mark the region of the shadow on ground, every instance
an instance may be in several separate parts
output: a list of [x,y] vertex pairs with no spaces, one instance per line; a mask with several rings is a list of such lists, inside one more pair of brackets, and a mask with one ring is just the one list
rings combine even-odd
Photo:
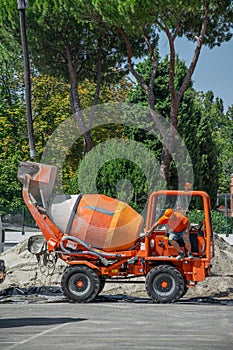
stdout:
[[[0,291],[0,303],[42,303],[52,303],[67,302],[60,288],[61,287],[47,286],[41,287],[35,287],[25,288],[11,287],[4,290]],[[228,305],[233,306],[233,299],[227,298],[227,295],[222,295],[221,293],[214,296],[207,296],[186,298],[184,297],[178,300],[176,303],[183,304],[215,304]],[[149,298],[134,296],[130,296],[122,294],[111,295],[109,294],[101,294],[95,298],[95,299],[92,303],[114,302],[137,303],[146,303],[153,304],[154,302]],[[48,319],[48,322],[54,322],[55,319]],[[64,319],[61,323],[65,323]],[[0,326],[1,329],[1,323]]]
[[5,328],[23,327],[32,326],[36,326],[55,325],[64,324],[78,322],[86,320],[87,319],[81,318],[54,318],[50,317],[36,318],[32,318],[28,317],[30,318],[20,318],[4,319],[0,319],[0,329]]

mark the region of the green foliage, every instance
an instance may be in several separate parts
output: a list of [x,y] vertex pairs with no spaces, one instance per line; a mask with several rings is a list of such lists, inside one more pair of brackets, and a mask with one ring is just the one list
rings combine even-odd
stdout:
[[[101,76],[102,81],[113,82],[119,81],[125,73],[126,69],[125,65],[126,61],[125,48],[121,40],[119,40],[119,34],[117,30],[107,25],[92,5],[91,1],[74,0],[56,1],[47,1],[37,0],[28,7],[27,12],[28,41],[34,66],[41,72],[54,76],[58,78],[62,77],[67,83],[74,84],[74,80],[78,85],[86,80],[95,81]],[[137,55],[142,56],[145,51],[138,39],[133,39]],[[101,72],[98,73],[98,64],[101,63]],[[72,65],[73,72],[70,70]]]
[[[198,107],[201,113],[201,118],[197,127],[196,133],[197,149],[196,147],[197,162],[195,166],[196,168],[195,186],[199,189],[208,192],[211,198],[212,206],[215,206],[218,186],[219,170],[218,149],[217,144],[215,140],[215,135],[217,128],[218,119],[216,117],[216,109],[219,104],[214,102],[214,96],[212,92],[208,92],[205,94],[197,96]],[[217,113],[222,113],[219,109]]]
[[221,113],[218,119],[218,129],[216,133],[216,142],[218,147],[219,155],[220,172],[219,179],[219,193],[229,193],[230,183],[231,179],[231,175],[233,172],[233,149],[232,145],[233,135],[233,105],[229,107],[229,108],[226,114]]
[[0,213],[2,213],[7,209],[11,209],[20,207],[23,205],[21,184],[20,185],[17,179],[17,174],[19,161],[22,159],[22,152],[15,153],[10,158],[6,159],[1,159],[0,164],[0,194],[1,192],[0,201]]
[[[233,234],[233,219],[232,217],[228,217],[216,210],[212,210],[211,214],[212,222],[213,232],[220,234]],[[190,222],[194,224],[198,224],[200,222],[204,219],[204,212],[201,210],[192,209],[194,210],[190,210],[188,215]]]
[[[221,100],[217,99],[214,102],[214,96],[212,92],[208,92],[205,94],[196,92],[191,85],[184,94],[180,105],[178,119],[178,130],[189,152],[192,162],[194,173],[194,181],[193,188],[206,191],[211,197],[212,205],[215,205],[218,186],[218,182],[220,170],[219,163],[219,132],[224,133],[228,130],[229,135],[227,139],[229,143],[227,154],[232,151],[232,135],[230,131],[232,129],[223,114]],[[159,64],[158,73],[154,85],[154,93],[156,98],[155,109],[161,114],[169,118],[170,104],[171,104],[169,90],[169,62],[167,57],[163,60],[159,60]],[[145,106],[147,98],[141,86],[138,83],[135,88],[131,90],[128,96],[128,102],[138,103]],[[176,63],[176,78],[175,83],[178,90],[186,73],[187,68],[184,63],[177,56]],[[142,75],[145,80],[150,78],[152,67],[152,63],[148,60],[137,65],[138,72]],[[145,142],[149,145],[150,149],[156,149],[161,155],[162,145],[142,133]],[[175,167],[172,161],[170,172],[170,177],[172,188],[177,188],[177,176]],[[140,131],[134,128],[130,130],[135,140],[142,140]],[[229,128],[220,127],[220,120],[223,125],[223,119]],[[226,137],[222,142],[222,148],[224,148]],[[231,120],[230,114],[227,120]]]
[[[21,88],[22,80],[20,75],[18,75],[17,71],[10,66],[9,62],[0,64],[0,95],[1,99],[0,112],[0,159],[3,160],[10,158],[14,158],[14,156],[17,152],[27,148],[27,138],[26,123],[25,112],[24,107],[22,101],[22,90]],[[17,68],[17,61],[15,65]]]
[[57,127],[67,118],[71,115],[70,109],[69,96],[69,87],[62,79],[59,81],[55,78],[48,75],[41,74],[33,77],[32,81],[33,83],[33,98],[32,105],[34,126],[35,132],[35,143],[38,155],[37,156],[39,161],[42,154],[47,141]]
[[22,48],[20,40],[19,13],[17,10],[17,1],[13,0],[0,0],[0,62],[13,59],[15,57],[17,61],[17,57],[21,52]]
[[[1,98],[0,111],[0,209],[5,207],[12,210],[22,205],[21,185],[17,179],[18,162],[23,160],[28,161],[28,157],[29,151],[25,113],[25,104],[22,86],[23,84],[22,73],[16,69],[18,68],[17,61],[15,61],[15,69],[10,69],[10,60],[6,66],[3,62],[0,66],[0,98]],[[67,118],[71,116],[69,101],[69,86],[62,80],[59,81],[52,76],[41,74],[36,74],[32,76],[33,96],[32,106],[35,131],[35,140],[37,152],[37,157],[36,161],[40,162],[40,158],[43,153],[45,145],[56,128]],[[83,141],[79,139],[72,148],[67,156],[63,171],[64,189],[67,187],[66,182],[73,177],[76,172],[77,166],[83,155]],[[103,88],[101,94],[102,101],[106,102],[112,99],[114,101],[123,101],[127,92],[131,85],[128,81],[124,79],[116,85],[108,85]],[[95,84],[87,80],[79,87],[80,96],[88,107],[91,102],[95,88]],[[92,131],[93,144],[95,145],[100,139],[107,138],[111,135],[117,135],[118,131],[115,127],[107,129],[101,128]]]
[[0,97],[1,101],[0,110],[0,204],[1,212],[5,208],[9,208],[11,209],[22,205],[22,200],[21,187],[17,179],[18,163],[21,160],[25,159],[29,149],[27,137],[27,131],[25,113],[25,109],[23,105],[22,92],[22,79],[21,75],[17,74],[18,62],[15,60],[15,69],[12,69],[13,65],[10,65],[10,61],[0,63]]
[[159,0],[153,2],[149,0],[112,0],[105,2],[101,0],[93,0],[92,2],[103,17],[108,23],[124,27],[128,32],[139,33],[141,29],[145,27],[149,28],[153,26],[162,30],[168,30],[173,34],[181,37],[185,36],[192,41],[196,41],[195,37],[199,35],[200,23],[204,16],[204,9],[206,8],[208,12],[208,24],[204,43],[211,47],[222,44],[221,43],[229,40],[232,36],[232,20],[233,16],[232,1],[228,0],[219,1],[217,0],[202,1],[192,0],[167,1]]
[[164,187],[163,180],[160,176],[158,164],[155,160],[154,154],[144,147],[142,144],[125,139],[109,139],[106,143],[102,143],[86,155],[84,159],[79,164],[77,176],[70,182],[69,193],[101,193],[125,201],[138,211],[141,211],[144,207],[150,193]]
[[[122,76],[126,71],[126,48],[118,32],[118,27],[123,27],[127,34],[135,58],[144,56],[147,49],[142,32],[146,28],[153,49],[156,49],[158,30],[168,30],[172,35],[185,36],[190,40],[195,41],[200,29],[200,22],[203,18],[203,5],[208,5],[208,23],[204,44],[212,47],[230,39],[232,35],[232,2],[228,0],[221,1],[213,0],[208,1],[184,0],[175,1],[123,0],[112,0],[105,2],[101,0],[36,0],[30,3],[26,13],[27,30],[31,63],[36,72],[33,77],[33,114],[35,129],[35,137],[39,160],[48,139],[58,125],[71,114],[69,103],[69,85],[71,76],[70,63],[74,68],[73,87],[77,87],[83,108],[92,105],[96,92],[98,55],[101,46],[102,80],[102,88],[99,102],[126,100],[126,92],[130,87],[127,81],[121,81]],[[27,138],[23,81],[22,54],[20,34],[19,13],[16,0],[0,0],[0,99],[0,154],[1,172],[0,177],[1,205],[16,206],[19,199],[19,183],[15,180],[18,160],[27,160],[29,151]],[[220,101],[214,100],[210,93],[198,97],[191,85],[184,95],[180,106],[179,129],[192,157],[195,171],[195,187],[207,190],[214,202],[220,173],[220,189],[227,191],[229,183],[229,176],[232,172],[232,107],[224,117]],[[133,192],[132,205],[139,206],[150,187],[140,169],[130,160],[118,157],[116,165],[111,158],[98,171],[98,183],[99,189],[114,195],[123,196],[128,179],[139,192]],[[156,98],[156,111],[169,118],[171,101],[169,89],[169,58],[161,61],[155,50],[159,65],[154,87]],[[157,158],[161,155],[161,143],[141,129],[124,129],[124,139],[131,138],[138,142],[143,142]],[[80,161],[82,147],[79,141],[68,156],[64,172],[65,179],[71,177]],[[137,84],[129,96],[129,101],[147,105],[144,91]],[[176,59],[175,90],[180,87],[187,71],[183,63]],[[152,65],[150,60],[138,65],[137,70],[149,84]],[[102,138],[106,128],[92,131],[94,145]],[[108,131],[108,137],[113,137],[115,130],[111,127]],[[116,192],[117,183],[121,181],[122,189]],[[171,177],[176,177],[174,166],[171,170]],[[121,173],[122,179],[117,178],[117,170]],[[217,163],[217,155],[220,162],[220,171]],[[122,132],[122,127],[115,133]]]
[[[171,103],[171,99],[169,87],[169,74],[170,64],[167,56],[163,59],[161,59],[158,54],[158,69],[157,74],[154,81],[153,91],[155,96],[155,110],[160,114],[169,120],[170,114]],[[127,102],[134,103],[138,103],[145,106],[148,104],[147,97],[144,90],[142,89],[141,85],[137,83],[135,87],[130,91],[128,95]],[[180,60],[178,56],[176,57],[175,74],[175,87],[178,91],[180,87],[187,72],[187,68],[184,61]],[[148,84],[150,79],[153,66],[149,58],[137,64],[136,67],[137,72],[143,77],[144,81]],[[190,102],[190,97],[188,101],[182,101],[181,109]],[[188,90],[186,96],[190,93],[192,84],[191,82]]]
[[[197,64],[202,45],[207,45],[211,48],[224,42],[229,40],[232,36],[233,10],[232,1],[226,0],[220,2],[216,0],[204,1],[190,1],[186,0],[174,1],[129,1],[113,0],[104,3],[102,0],[92,0],[95,6],[106,21],[116,27],[120,28],[123,38],[126,44],[129,65],[132,73],[143,88],[144,93],[140,93],[135,89],[136,100],[142,103],[147,102],[152,111],[155,103],[156,110],[161,113],[162,110],[164,116],[169,117],[173,126],[177,127],[179,110],[185,92],[189,87],[192,76]],[[169,112],[166,107],[164,101],[160,105],[158,102],[158,95],[157,91],[152,91],[153,83],[155,80],[155,90],[159,83],[154,78],[158,73],[161,63],[158,58],[156,52],[156,46],[155,33],[158,31],[163,31],[167,37],[170,50],[169,73],[167,76],[167,90],[169,87],[169,94],[165,92],[169,106]],[[175,41],[177,37],[185,37],[189,40],[195,42],[194,54],[189,68],[181,71],[177,68],[182,66],[175,64],[176,59],[175,54]],[[148,56],[151,62],[151,69],[149,65],[143,67],[143,74],[138,66],[137,73],[133,68],[134,51],[130,44],[130,34],[134,33],[139,37],[141,36],[145,38],[148,48]],[[211,150],[210,155],[201,153],[197,158],[201,158],[198,172],[201,172],[202,183],[205,175],[207,180],[204,185],[208,188],[207,182],[213,181],[212,175],[218,171],[216,163],[216,154],[212,153],[214,146],[213,136],[210,125],[209,129],[211,136],[207,138],[211,142],[210,146]],[[162,160],[165,165],[165,176],[169,187],[174,185],[173,177],[174,169],[171,168],[171,156],[165,146],[163,147]],[[199,143],[201,147],[206,146],[204,133],[208,131],[203,129],[198,131]],[[216,180],[211,189],[211,195],[215,192],[217,185]],[[207,168],[209,159],[214,155],[211,165],[211,170]],[[147,30],[150,33],[149,38],[146,34]],[[199,117],[196,113],[194,117]],[[143,99],[146,94],[147,98]]]
[[[159,58],[158,72],[154,82],[155,110],[169,121],[170,108],[171,106],[171,99],[169,89],[169,62],[167,56],[162,60]],[[190,87],[186,92],[181,102],[179,121],[180,121],[178,132],[179,131],[190,153],[189,147],[194,145],[193,138],[190,138],[190,131],[195,133],[197,124],[193,106],[193,100],[195,96],[194,90]],[[135,127],[126,129],[126,135],[130,135],[134,140],[138,140],[144,143],[155,152],[159,160],[161,158],[162,150],[162,143],[152,135],[148,134],[141,130],[142,128],[147,129],[149,128],[154,129],[153,121],[151,119],[151,125],[144,125],[143,120],[139,117],[140,125],[137,130]],[[140,84],[136,84],[136,86],[129,92],[127,101],[137,104],[143,105],[147,105],[147,98],[145,93]],[[137,70],[143,77],[146,82],[150,79],[151,72],[153,68],[149,58],[137,65]],[[183,61],[181,61],[177,56],[176,65],[176,77],[175,82],[176,88],[179,88],[187,69]],[[171,188],[177,188],[177,173],[174,162],[171,162],[170,177]],[[194,147],[194,155],[196,151],[196,145]]]

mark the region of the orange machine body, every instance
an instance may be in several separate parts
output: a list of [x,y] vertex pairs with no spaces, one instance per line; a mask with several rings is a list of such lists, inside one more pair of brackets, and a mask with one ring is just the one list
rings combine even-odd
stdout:
[[121,201],[102,195],[94,195],[83,195],[77,209],[77,213],[74,218],[72,226],[69,235],[77,237],[88,243],[93,245],[96,247],[105,251],[115,251],[126,250],[132,247],[136,242],[141,231],[143,220],[142,216],[140,215],[128,205]]
[[[96,271],[99,276],[106,278],[118,277],[123,278],[142,276],[148,275],[152,269],[158,266],[171,266],[177,269],[184,279],[188,287],[193,286],[210,274],[211,261],[214,251],[213,234],[211,224],[210,199],[207,193],[200,191],[158,191],[151,194],[149,199],[145,226],[145,230],[149,229],[167,207],[166,200],[177,198],[185,203],[190,201],[193,197],[198,197],[203,202],[203,224],[201,228],[191,227],[190,236],[194,256],[192,260],[185,258],[180,261],[176,259],[177,253],[167,240],[165,227],[154,230],[150,237],[143,234],[143,218],[126,203],[103,195],[94,194],[54,196],[52,202],[50,199],[55,181],[55,167],[37,163],[20,163],[18,174],[19,179],[23,184],[23,196],[25,202],[47,241],[49,252],[54,252],[70,266],[78,266],[83,265]],[[186,248],[182,247],[183,252]]]
[[65,234],[78,238],[95,247],[107,251],[118,251],[131,248],[137,241],[142,228],[143,220],[142,216],[130,207],[127,203],[99,194],[81,194],[69,196],[56,196],[51,204],[48,215],[57,227]]

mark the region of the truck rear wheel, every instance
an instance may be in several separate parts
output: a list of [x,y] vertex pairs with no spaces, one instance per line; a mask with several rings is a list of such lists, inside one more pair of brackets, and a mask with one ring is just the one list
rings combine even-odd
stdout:
[[77,265],[66,268],[63,274],[61,282],[61,287],[66,298],[71,302],[82,303],[86,303],[92,301],[97,295],[100,289],[100,279],[98,275],[95,271],[88,267],[84,265]]
[[176,301],[183,295],[185,287],[184,279],[180,272],[172,266],[166,265],[161,265],[155,267],[147,274],[145,284],[147,293],[155,302],[162,303],[171,303]]

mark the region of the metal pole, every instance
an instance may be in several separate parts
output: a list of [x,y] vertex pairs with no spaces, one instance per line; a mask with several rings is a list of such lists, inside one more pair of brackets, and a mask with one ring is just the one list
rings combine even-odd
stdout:
[[17,0],[17,7],[19,11],[20,17],[20,22],[21,36],[23,52],[24,62],[24,71],[25,87],[26,109],[27,125],[28,131],[28,135],[30,151],[30,158],[35,160],[36,154],[34,138],[33,122],[32,118],[31,95],[31,87],[30,70],[30,66],[28,50],[26,30],[25,12],[27,7],[28,7],[28,1],[26,0]]
[[229,235],[228,230],[228,207],[227,198],[227,194],[225,194],[225,209],[226,223],[226,237],[230,236]]
[[231,174],[231,178],[230,189],[230,205],[231,213],[231,217],[233,217],[233,174]]

